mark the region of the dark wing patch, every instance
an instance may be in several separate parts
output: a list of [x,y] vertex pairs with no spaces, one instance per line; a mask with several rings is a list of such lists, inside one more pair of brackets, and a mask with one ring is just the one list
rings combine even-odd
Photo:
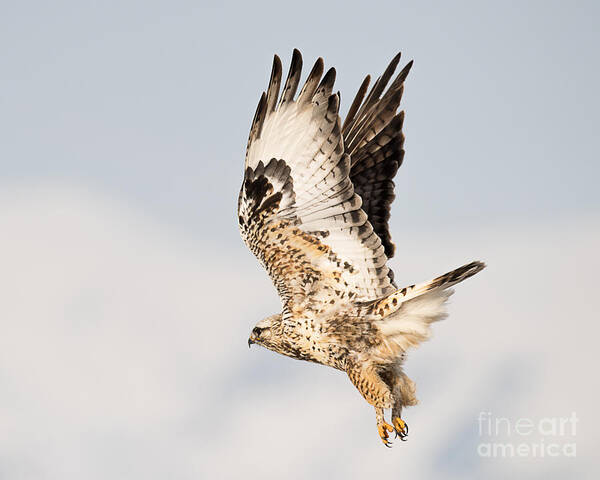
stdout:
[[293,226],[294,218],[282,218],[277,215],[284,204],[294,203],[293,181],[290,175],[290,169],[283,160],[273,159],[265,166],[261,160],[255,169],[247,167],[238,203],[238,216],[240,231],[245,242],[267,271],[285,304],[293,300],[294,295],[320,278],[320,273],[312,265],[305,252],[298,250],[290,239],[294,236],[296,241],[301,240],[301,232]]
[[295,196],[290,168],[284,160],[272,159],[266,166],[261,160],[255,168],[247,167],[238,204],[238,215],[240,231],[245,242],[267,271],[278,291],[287,312],[300,315],[308,309],[320,315],[339,304],[361,297],[361,288],[345,281],[346,275],[354,274],[354,267],[341,259],[321,240],[328,236],[329,232],[305,232],[300,228],[301,222],[297,216],[284,213],[285,206],[295,203]]
[[[351,165],[350,178],[355,186],[355,191],[363,200],[362,208],[366,212],[375,232],[381,240],[387,257],[391,258],[394,254],[395,247],[391,240],[389,229],[390,207],[395,197],[393,178],[402,163],[404,154],[404,136],[402,132],[404,112],[397,113],[403,92],[403,84],[413,63],[408,63],[395,78],[387,90],[385,90],[400,60],[399,53],[367,94],[370,77],[367,76],[361,85],[342,128],[346,149],[351,156]],[[392,271],[389,278],[393,279]]]
[[350,174],[356,192],[363,200],[362,208],[366,212],[375,232],[380,238],[385,249],[385,253],[388,258],[394,257],[395,246],[392,242],[389,230],[390,208],[395,196],[393,179],[402,163],[404,155],[403,143],[404,137],[401,131],[404,115],[402,111],[372,140],[354,154],[353,165]]

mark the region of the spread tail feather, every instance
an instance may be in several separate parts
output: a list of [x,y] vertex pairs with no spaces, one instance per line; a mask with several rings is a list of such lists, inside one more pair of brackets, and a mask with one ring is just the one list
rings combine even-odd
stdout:
[[404,288],[374,303],[373,311],[384,317],[376,323],[384,338],[384,344],[389,350],[389,354],[396,356],[430,337],[430,324],[446,317],[446,301],[453,292],[450,287],[474,275],[485,268],[485,263],[475,261],[440,276],[430,281]]
[[384,300],[390,299],[391,300],[396,299],[398,306],[402,303],[434,290],[443,290],[463,281],[481,271],[486,266],[484,262],[474,261],[456,269],[446,273],[429,281],[403,288],[385,298]]

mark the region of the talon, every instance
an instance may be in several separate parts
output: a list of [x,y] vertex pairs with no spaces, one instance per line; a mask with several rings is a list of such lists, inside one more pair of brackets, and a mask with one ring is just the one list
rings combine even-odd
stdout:
[[388,430],[390,432],[394,431],[394,428],[392,426],[385,422],[382,423],[377,426],[380,438],[386,447],[391,448],[392,443],[389,440]]
[[393,420],[394,428],[396,436],[397,437],[395,438],[400,437],[402,441],[405,441],[408,434],[408,425],[399,417],[395,417]]

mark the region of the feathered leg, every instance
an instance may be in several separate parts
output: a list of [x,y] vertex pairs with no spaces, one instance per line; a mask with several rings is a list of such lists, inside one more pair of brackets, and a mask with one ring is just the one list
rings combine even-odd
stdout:
[[401,417],[402,407],[416,405],[417,401],[415,394],[416,387],[413,381],[397,366],[392,391],[393,391],[394,403],[392,409],[392,421],[396,435],[400,437],[402,441],[405,440],[408,434],[408,426]]
[[386,422],[384,416],[384,409],[393,407],[393,395],[388,385],[380,376],[378,372],[378,367],[371,362],[356,356],[347,359],[346,371],[350,379],[359,391],[366,401],[375,407],[377,426],[379,435],[382,441],[388,448],[392,445],[389,439],[389,432],[394,432],[394,427]]

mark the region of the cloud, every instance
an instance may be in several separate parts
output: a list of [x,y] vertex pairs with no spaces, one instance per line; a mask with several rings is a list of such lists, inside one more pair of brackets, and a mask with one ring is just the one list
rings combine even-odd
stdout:
[[[415,283],[479,257],[490,265],[483,273],[459,286],[452,300],[449,319],[435,326],[434,339],[410,354],[406,370],[417,383],[421,405],[407,410],[406,418],[412,430],[408,441],[389,451],[378,443],[373,412],[341,372],[280,357],[258,348],[247,350],[245,341],[253,323],[279,308],[269,280],[242,246],[235,250],[218,246],[219,232],[203,231],[208,240],[192,238],[149,219],[143,213],[102,195],[69,186],[36,186],[5,189],[0,199],[0,320],[0,478],[235,478],[239,477],[332,478],[388,475],[409,477],[502,478],[509,472],[560,478],[566,472],[590,473],[593,446],[600,438],[593,425],[600,419],[594,404],[597,388],[591,366],[598,362],[592,356],[599,331],[593,297],[597,285],[599,229],[588,217],[539,225],[501,225],[483,230],[408,232],[397,227],[398,258],[392,263],[400,282]],[[477,416],[481,410],[510,418],[567,416],[575,410],[581,418],[577,459],[483,459],[477,456]]]

